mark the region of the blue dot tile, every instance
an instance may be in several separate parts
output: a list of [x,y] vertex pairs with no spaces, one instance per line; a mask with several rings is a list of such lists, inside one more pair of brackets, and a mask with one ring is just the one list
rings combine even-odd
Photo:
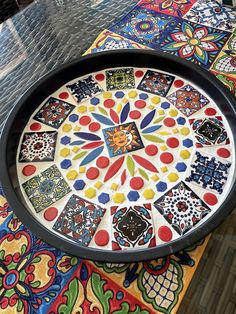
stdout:
[[96,97],[94,97],[90,99],[90,103],[93,105],[98,105],[100,103],[100,99]]
[[71,114],[69,118],[69,121],[74,122],[76,122],[78,119],[78,115],[76,114]]
[[123,98],[125,94],[123,93],[125,92],[119,91],[115,93],[115,97],[118,98]]
[[177,123],[180,125],[184,125],[186,123],[186,119],[182,117],[178,117],[180,118],[177,118]]
[[163,102],[161,105],[161,108],[166,109],[167,109],[171,106],[170,105],[168,102]]
[[149,97],[148,96],[146,93],[140,93],[139,96],[140,99],[145,100]]
[[136,191],[130,191],[127,195],[127,196],[130,202],[131,201],[137,201],[140,197],[139,193]]
[[83,190],[86,184],[84,181],[85,180],[80,179],[78,180],[76,180],[73,186],[76,190]]
[[64,169],[69,169],[67,168],[71,167],[72,163],[71,164],[71,160],[68,159],[64,159],[60,164],[61,168]]
[[182,172],[186,171],[187,167],[185,163],[184,162],[180,162],[176,164],[175,168],[176,168],[178,172]]
[[70,143],[71,139],[71,138],[67,136],[63,136],[65,137],[62,137],[60,141],[62,143],[60,144],[66,145]]
[[109,194],[105,193],[101,193],[98,197],[98,201],[103,204],[105,204],[110,201],[110,197]]
[[157,183],[156,186],[157,191],[162,192],[164,192],[167,188],[167,184],[164,182],[161,181]]
[[183,146],[187,147],[188,148],[192,147],[193,145],[193,141],[190,139],[184,139],[183,142]]

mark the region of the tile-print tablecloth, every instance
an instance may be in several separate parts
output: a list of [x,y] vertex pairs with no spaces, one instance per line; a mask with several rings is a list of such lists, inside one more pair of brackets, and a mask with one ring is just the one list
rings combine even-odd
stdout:
[[[148,262],[125,264],[98,263],[82,260],[62,252],[44,243],[28,230],[14,215],[1,191],[0,202],[0,312],[9,314],[18,313],[110,313],[120,314],[131,313],[135,314],[160,313],[176,313],[180,303],[184,295],[206,246],[208,239],[203,240],[189,248],[173,255]],[[128,48],[135,48],[158,49],[178,56],[203,66],[216,75],[231,91],[235,93],[236,61],[234,47],[236,42],[234,32],[236,25],[236,17],[233,9],[221,7],[217,2],[213,2],[186,0],[143,0],[133,10],[109,29],[102,32],[87,53],[111,49]]]

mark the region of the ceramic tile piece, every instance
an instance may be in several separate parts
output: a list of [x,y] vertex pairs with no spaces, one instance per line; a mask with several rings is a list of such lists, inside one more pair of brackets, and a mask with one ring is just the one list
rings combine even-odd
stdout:
[[174,80],[174,76],[162,73],[156,72],[149,70],[148,70],[140,83],[137,88],[144,91],[158,95],[164,97],[166,96]]
[[236,77],[227,76],[223,74],[215,72],[216,71],[211,70],[211,71],[217,78],[218,79],[233,93],[236,98]]
[[222,122],[222,118],[220,117],[213,117],[215,118],[199,119],[190,119],[190,124],[192,127],[196,139],[196,143],[198,147],[212,145],[225,145],[230,143],[230,141],[227,133]]
[[188,117],[198,111],[202,108],[209,103],[209,100],[203,95],[193,87],[191,85],[187,85],[173,93],[169,96],[167,98],[170,102],[186,116]]
[[121,69],[109,70],[105,71],[106,75],[106,82],[107,90],[113,90],[128,89],[135,88],[135,83],[134,72],[132,68],[125,68]]
[[206,189],[217,192],[220,194],[223,193],[223,188],[226,182],[229,173],[229,169],[231,165],[229,162],[225,162],[214,157],[206,155],[201,154],[200,152],[196,152],[194,159],[190,166],[190,175],[186,179],[186,181],[196,184]]
[[80,80],[79,80],[71,85],[67,85],[67,87],[76,101],[78,103],[91,98],[99,94],[103,91],[99,84],[93,79],[92,75],[91,75],[87,77]]
[[136,125],[134,122],[129,122],[131,123],[122,124],[113,127],[107,128],[102,130],[110,157],[112,157],[127,153],[133,151],[135,151],[144,147],[142,140],[140,136]]
[[182,20],[181,25],[178,24],[164,40],[161,44],[160,48],[164,51],[169,53],[180,57],[193,62],[206,68],[209,68],[212,64],[216,57],[220,52],[230,35],[231,33],[198,24],[193,23]]
[[199,198],[184,182],[180,182],[174,187],[166,193],[154,203],[155,206],[160,213],[177,232],[182,235],[189,231],[199,222],[210,212],[210,208],[201,200]]
[[152,220],[151,213],[151,204],[145,204],[141,206],[133,206],[120,208],[118,207],[112,207],[111,210],[112,220],[113,246],[113,250],[124,249],[135,247],[151,246],[154,239]]
[[53,227],[53,231],[54,230],[67,237],[72,239],[82,246],[88,246],[93,237],[102,218],[106,210],[86,200],[75,195],[72,195],[68,201],[66,205]]
[[37,213],[50,206],[55,202],[59,200],[71,191],[70,187],[66,182],[55,164],[51,166],[39,174],[40,175],[35,176],[29,180],[22,184],[22,186],[29,200],[32,204],[34,208]]
[[193,22],[199,23],[205,25],[213,27],[227,31],[233,31],[236,26],[236,12],[235,8],[231,8],[223,6],[216,1],[198,0],[184,16],[184,18]]
[[56,146],[57,132],[52,131],[48,132],[41,132],[25,133],[22,140],[19,157],[19,162],[31,162],[52,161],[54,160],[55,148]]
[[34,119],[45,124],[57,129],[60,127],[67,117],[75,107],[75,106],[72,105],[61,100],[59,100],[53,97],[50,97],[46,103],[43,106],[36,114],[33,118]]

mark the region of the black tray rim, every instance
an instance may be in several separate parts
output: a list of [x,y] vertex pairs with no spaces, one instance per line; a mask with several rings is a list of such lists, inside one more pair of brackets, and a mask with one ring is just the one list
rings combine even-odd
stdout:
[[[143,49],[123,49],[118,50],[101,52],[80,57],[73,61],[63,65],[45,75],[29,88],[15,105],[6,120],[1,134],[0,143],[1,150],[0,155],[0,179],[3,191],[11,207],[19,219],[34,233],[42,240],[50,245],[70,254],[82,258],[96,261],[120,263],[135,262],[150,260],[163,257],[181,250],[197,242],[206,236],[220,224],[236,206],[236,199],[234,193],[236,193],[236,181],[231,185],[231,189],[225,200],[214,214],[205,222],[188,233],[173,241],[152,248],[134,249],[126,251],[113,251],[88,247],[83,247],[68,239],[64,238],[49,230],[34,217],[21,202],[15,190],[11,177],[9,166],[9,154],[13,153],[8,144],[14,143],[14,137],[11,137],[13,130],[14,123],[19,116],[21,110],[29,101],[30,97],[34,97],[39,94],[40,88],[46,87],[50,85],[50,90],[56,90],[67,82],[74,79],[73,71],[78,72],[77,66],[80,65],[79,73],[77,77],[107,68],[112,67],[110,64],[114,63],[113,67],[146,67],[140,64],[144,61],[151,64],[146,65],[147,68],[159,68],[165,66],[165,71],[174,73],[171,65],[180,66],[176,74],[192,81],[190,77],[201,77],[204,82],[197,82],[193,81],[194,84],[203,88],[206,83],[210,84],[210,89],[214,89],[211,93],[217,92],[223,99],[224,103],[227,102],[227,109],[224,113],[230,126],[234,139],[234,146],[236,143],[236,125],[235,121],[236,113],[236,99],[228,89],[212,74],[199,66],[172,55],[161,52]],[[42,101],[50,95],[42,89],[40,96],[43,100],[34,102],[38,105],[33,106],[31,114]],[[65,72],[71,76],[69,80],[64,76]],[[92,71],[87,71],[90,66],[95,67]],[[109,66],[103,63],[109,59]],[[48,83],[53,81],[53,77],[58,79],[51,84]],[[219,107],[226,106],[222,103]],[[13,154],[15,163],[16,156]],[[81,66],[85,64],[85,69]],[[162,60],[164,63],[158,63]]]

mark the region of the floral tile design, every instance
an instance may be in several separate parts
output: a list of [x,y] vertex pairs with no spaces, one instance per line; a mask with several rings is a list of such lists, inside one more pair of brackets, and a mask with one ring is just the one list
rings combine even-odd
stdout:
[[151,214],[151,204],[146,204],[142,206],[126,207],[121,208],[114,206],[111,209],[112,221],[112,225],[113,241],[112,246],[113,250],[118,250],[127,248],[132,247],[149,246],[153,246],[155,242],[155,237],[153,231],[152,219]]
[[105,209],[79,197],[75,195],[72,195],[66,205],[53,227],[54,230],[60,233],[69,238],[71,238],[83,246],[88,246],[93,237],[102,218],[105,212]]
[[144,146],[135,123],[131,121],[131,123],[122,124],[120,125],[104,129],[103,128],[103,132],[107,147],[110,157],[112,157],[127,153],[133,151],[143,148]]
[[127,68],[125,69],[108,70],[104,73],[106,73],[106,82],[107,90],[115,90],[126,89],[130,89],[135,87],[135,82],[133,69],[131,68]]
[[22,185],[25,192],[37,213],[41,211],[60,199],[70,192],[71,190],[69,186],[62,176],[56,165],[53,165],[38,175],[32,178],[27,181]]
[[198,185],[205,189],[212,190],[222,195],[224,186],[227,180],[228,175],[231,164],[223,161],[211,156],[204,155],[199,152],[196,152],[195,157],[191,165],[191,173],[186,179],[187,182],[190,182]]
[[19,162],[30,162],[35,161],[33,162],[48,161],[53,161],[54,159],[55,149],[57,136],[57,132],[52,131],[49,132],[26,133],[25,133],[23,137],[23,138],[20,150],[19,158]]
[[152,71],[148,70],[140,83],[137,88],[144,91],[165,97],[167,94],[174,80],[174,76],[162,73]]
[[110,30],[123,36],[127,38],[154,49],[158,48],[161,41],[165,38],[165,34],[171,31],[180,21],[180,19],[163,14],[138,7],[135,8],[116,24],[110,28]]
[[226,32],[216,29],[189,22],[182,20],[181,25],[177,25],[165,39],[162,43],[160,48],[164,51],[180,57],[193,62],[206,68],[210,67],[214,60],[221,50],[228,39],[231,33]]
[[230,8],[222,5],[216,1],[198,0],[184,16],[185,19],[208,26],[209,26],[227,31],[233,31],[236,26],[236,12],[235,8]]
[[189,10],[196,1],[197,0],[141,0],[138,5],[144,8],[171,15],[181,17]]
[[210,208],[201,200],[198,197],[184,182],[180,182],[163,196],[154,203],[155,206],[160,213],[177,232],[182,235],[189,231],[199,222],[210,212]]
[[75,107],[75,106],[72,105],[61,100],[59,100],[53,97],[50,97],[46,103],[43,106],[37,113],[34,117],[33,119],[57,129],[58,129],[65,120],[67,117]]
[[78,103],[79,103],[92,97],[96,95],[101,93],[103,91],[102,89],[97,82],[93,79],[92,75],[89,76],[71,85],[67,85],[67,87],[76,101]]
[[194,132],[195,137],[197,140],[196,144],[199,147],[211,145],[225,145],[230,143],[230,141],[226,131],[222,122],[222,118],[220,117],[213,117],[215,118],[199,119],[190,119],[190,125],[191,125]]
[[198,91],[190,85],[187,85],[173,93],[169,96],[166,98],[187,117],[193,114],[201,109],[210,102],[209,101],[204,95],[203,95]]
[[223,75],[225,74],[218,73],[213,70],[210,71],[218,78],[216,79],[218,79],[232,92],[235,96],[236,98],[236,77],[234,78],[229,76]]

